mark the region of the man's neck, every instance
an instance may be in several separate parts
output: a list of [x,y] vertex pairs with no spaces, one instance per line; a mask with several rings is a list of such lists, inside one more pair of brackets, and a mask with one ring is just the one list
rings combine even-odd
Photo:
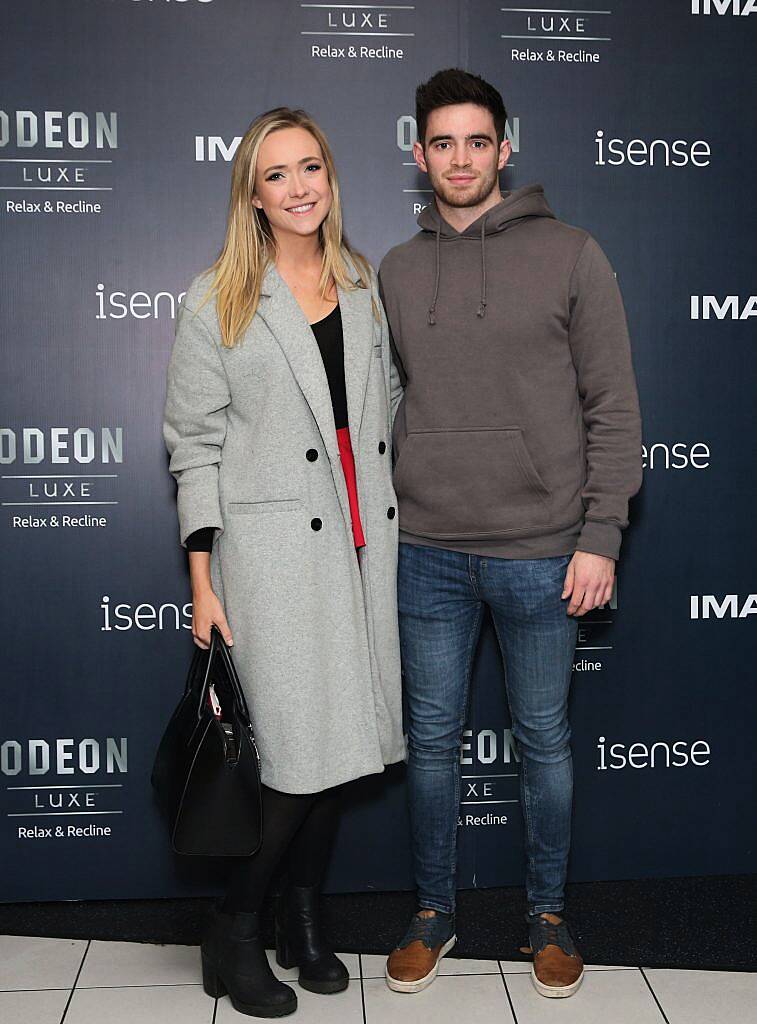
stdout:
[[472,207],[458,207],[447,204],[435,193],[436,204],[440,214],[449,225],[459,232],[463,232],[483,214],[500,203],[503,199],[498,186],[480,203]]

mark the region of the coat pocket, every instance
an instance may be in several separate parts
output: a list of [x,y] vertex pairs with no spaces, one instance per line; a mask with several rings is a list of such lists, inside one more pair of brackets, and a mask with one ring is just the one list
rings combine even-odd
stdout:
[[550,493],[539,474],[527,449],[521,427],[436,429],[408,433],[395,468],[394,483],[399,502],[401,529],[413,534],[439,539],[479,539],[527,535],[541,531],[551,523]]
[[302,499],[279,499],[277,500],[246,502],[227,502],[227,508],[230,514],[271,514],[297,511],[303,507]]

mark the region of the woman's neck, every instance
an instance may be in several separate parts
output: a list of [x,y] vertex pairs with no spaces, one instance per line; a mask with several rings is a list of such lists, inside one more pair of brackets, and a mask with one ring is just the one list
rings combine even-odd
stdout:
[[275,262],[278,269],[285,272],[288,270],[297,273],[310,271],[320,273],[323,256],[318,233],[305,236],[299,236],[288,233],[276,236],[277,253]]

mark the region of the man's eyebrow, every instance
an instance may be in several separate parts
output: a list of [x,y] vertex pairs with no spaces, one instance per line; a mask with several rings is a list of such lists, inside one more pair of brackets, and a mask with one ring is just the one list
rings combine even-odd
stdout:
[[[299,164],[309,163],[316,161],[320,162],[322,158],[317,156],[307,156],[298,161]],[[267,168],[263,173],[264,175],[270,173],[271,171],[285,169],[287,165],[281,164],[279,165],[273,165]]]
[[[464,136],[465,140],[485,140],[493,143],[492,137],[487,132],[480,132],[478,133],[471,133]],[[450,134],[439,134],[441,135],[436,135],[429,139],[427,144],[430,145],[439,141],[450,141],[454,137]]]

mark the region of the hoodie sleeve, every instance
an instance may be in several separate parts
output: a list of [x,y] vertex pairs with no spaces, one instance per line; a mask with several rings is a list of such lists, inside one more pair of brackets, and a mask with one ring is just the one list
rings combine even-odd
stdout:
[[177,502],[181,542],[185,547],[188,537],[199,529],[211,527],[223,532],[218,481],[218,469],[226,433],[227,417],[226,409],[231,400],[225,371],[211,333],[198,315],[182,303],[177,320],[176,337],[168,369],[163,435],[170,456],[169,469],[178,484]]
[[628,525],[628,502],[640,487],[642,478],[640,413],[626,320],[621,295],[610,264],[594,238],[587,237],[572,273],[570,288],[570,346],[576,372],[586,434],[586,479],[582,494],[585,510],[585,522],[576,549],[618,559],[622,529]]

